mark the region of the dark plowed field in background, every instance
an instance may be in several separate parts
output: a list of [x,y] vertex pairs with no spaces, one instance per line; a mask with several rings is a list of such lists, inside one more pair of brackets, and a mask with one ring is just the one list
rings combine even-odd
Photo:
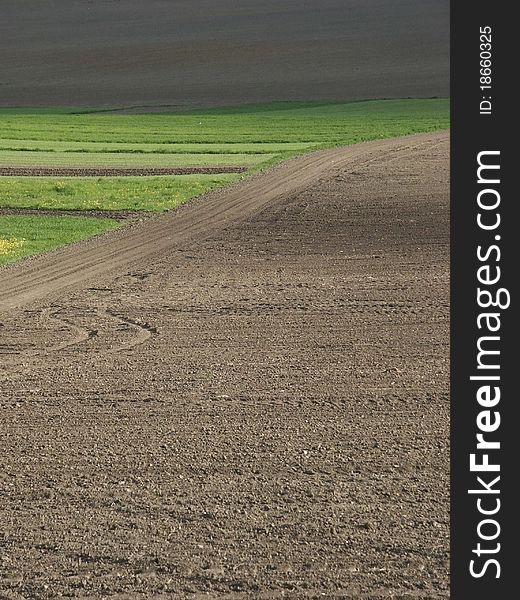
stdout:
[[449,95],[449,0],[328,0],[305,2],[298,0],[196,0],[54,0],[48,3],[37,0],[2,0],[0,24],[0,105],[7,106],[85,106],[144,105],[169,108],[232,104],[265,100],[312,100]]
[[380,141],[304,155],[240,183],[192,201],[174,211],[1,270],[0,315],[2,373],[0,522],[2,526],[2,578],[0,586],[6,598],[228,598],[232,599],[315,598],[432,600],[449,597],[448,444],[448,133],[437,133]]

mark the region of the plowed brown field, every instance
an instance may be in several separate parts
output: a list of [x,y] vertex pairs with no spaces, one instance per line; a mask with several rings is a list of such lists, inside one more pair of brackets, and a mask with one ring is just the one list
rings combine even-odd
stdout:
[[194,200],[174,211],[0,270],[0,329],[2,361],[1,464],[0,512],[3,572],[0,588],[5,598],[334,598],[448,599],[449,524],[448,520],[449,418],[448,375],[448,133],[433,133],[306,154],[230,187]]

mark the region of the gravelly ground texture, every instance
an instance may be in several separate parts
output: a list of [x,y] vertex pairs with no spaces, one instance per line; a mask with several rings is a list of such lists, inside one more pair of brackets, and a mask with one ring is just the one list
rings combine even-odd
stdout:
[[136,105],[182,107],[234,104],[264,100],[357,99],[395,97],[449,95],[449,0],[282,0],[104,0],[2,0],[0,26],[0,106],[93,106]]
[[448,133],[437,133],[369,143],[304,155],[222,191],[213,192],[171,212],[0,270],[0,317],[2,372],[0,525],[1,598],[223,598],[238,599],[317,598],[430,600],[449,597],[448,446]]
[[148,176],[198,174],[241,173],[248,169],[247,165],[240,166],[226,165],[220,166],[197,166],[175,167],[63,167],[52,166],[48,167],[26,167],[0,166],[0,176],[37,176],[47,177],[51,176],[70,177],[98,177],[105,176],[109,177],[122,176]]

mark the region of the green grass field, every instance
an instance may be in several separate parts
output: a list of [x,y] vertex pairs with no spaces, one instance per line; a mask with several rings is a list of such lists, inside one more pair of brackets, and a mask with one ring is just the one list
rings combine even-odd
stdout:
[[240,174],[218,174],[216,175],[195,175],[147,177],[73,177],[69,178],[45,177],[0,177],[0,190],[1,206],[7,208],[21,208],[94,210],[131,210],[162,211],[173,207],[193,197],[240,179]]
[[289,102],[260,104],[226,108],[199,110],[182,113],[128,114],[86,112],[82,113],[59,111],[54,114],[48,109],[32,112],[28,109],[0,109],[0,138],[23,140],[54,141],[101,142],[143,144],[226,143],[309,143],[329,145],[341,144],[448,127],[448,99],[406,99],[340,103],[307,103]]
[[[42,141],[29,139],[25,140],[20,139],[0,138],[0,154],[4,151],[53,152],[74,153],[91,153],[162,154],[252,154],[256,155],[302,151],[316,146],[315,142],[301,143],[176,143],[156,143],[106,142],[51,141]],[[3,116],[0,108],[0,122]]]
[[[99,166],[148,167],[214,165],[251,165],[251,171],[261,169],[279,161],[315,149],[449,128],[449,99],[403,99],[356,102],[280,102],[200,110],[180,113],[129,114],[106,109],[0,109],[0,166]],[[237,180],[239,175],[185,175],[168,177],[39,178],[0,177],[0,208],[18,208],[134,210],[166,210],[196,195]],[[48,235],[55,235],[55,246],[75,239],[72,228],[65,225],[64,217],[62,233],[49,229],[43,245],[28,242],[23,248],[34,248],[34,252],[51,246]],[[11,235],[36,240],[39,234],[38,217],[19,218],[26,230]]]
[[22,216],[0,216],[0,265],[12,262],[22,257],[41,252],[75,241],[81,240],[117,227],[119,222],[109,219],[99,219],[84,217]]
[[273,158],[274,154],[241,154],[213,153],[209,154],[201,153],[142,153],[62,152],[26,151],[18,151],[0,150],[0,166],[53,166],[76,167],[96,167],[100,166],[121,167],[171,167],[194,166],[234,165],[255,165]]

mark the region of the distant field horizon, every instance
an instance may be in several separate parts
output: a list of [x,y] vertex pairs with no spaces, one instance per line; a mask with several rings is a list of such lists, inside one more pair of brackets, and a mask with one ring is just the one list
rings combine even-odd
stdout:
[[0,24],[0,106],[167,106],[179,109],[279,100],[347,100],[444,96],[449,95],[449,0],[399,0],[391,3],[386,0],[330,0],[312,3],[290,0],[281,3],[276,0],[248,0],[238,3],[227,0],[205,0],[196,3],[183,0],[116,1],[56,0],[50,3],[33,0],[3,0]]
[[4,105],[0,103],[0,115],[15,111],[22,113],[78,114],[102,114],[106,113],[123,114],[187,114],[200,112],[206,114],[215,111],[219,114],[230,112],[237,112],[242,113],[251,111],[258,112],[265,111],[270,112],[275,108],[280,111],[285,110],[292,110],[296,107],[303,108],[313,108],[340,105],[387,101],[414,101],[439,100],[450,101],[450,94],[438,95],[391,97],[375,97],[313,100],[309,99],[286,100],[278,98],[273,100],[244,102],[238,100],[227,103],[223,103],[216,101],[210,105],[199,106],[195,105],[155,104],[144,104],[140,105],[131,103],[115,105],[54,105],[50,104],[28,105]]

